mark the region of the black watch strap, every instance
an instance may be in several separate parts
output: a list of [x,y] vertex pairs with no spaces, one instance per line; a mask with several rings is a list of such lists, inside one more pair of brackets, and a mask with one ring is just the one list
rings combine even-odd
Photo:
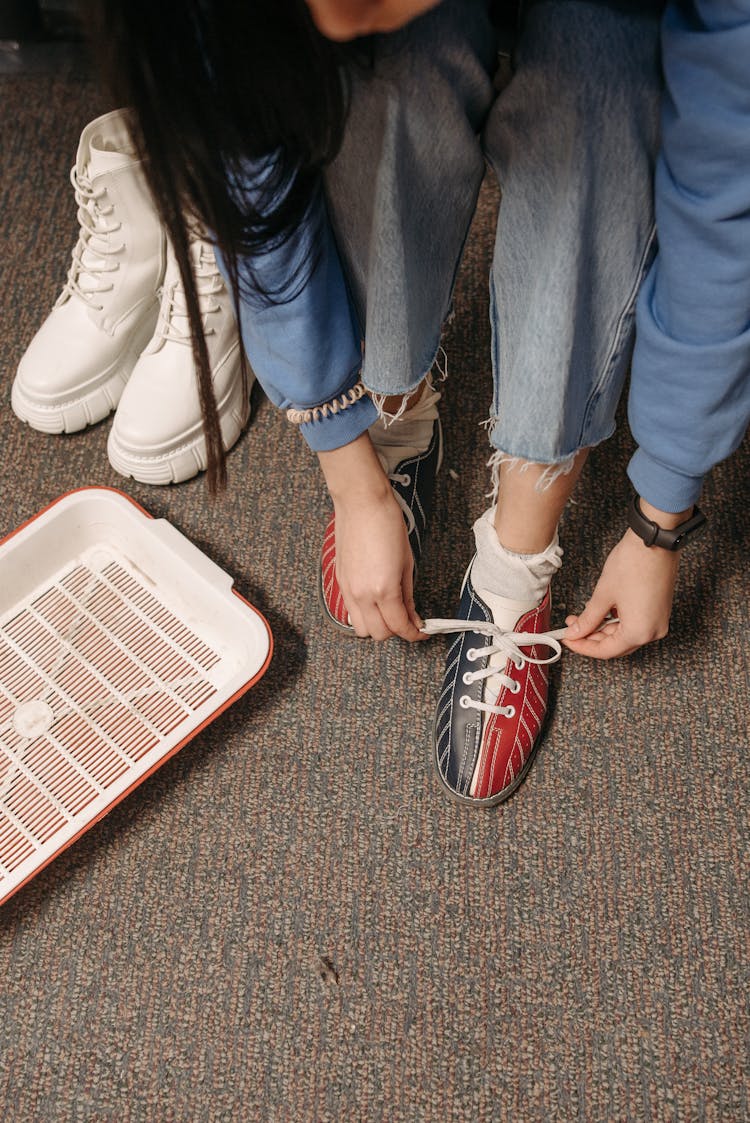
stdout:
[[706,517],[696,506],[691,517],[671,530],[664,529],[644,515],[640,508],[639,495],[634,495],[628,510],[628,525],[644,542],[648,546],[655,546],[675,552],[705,529],[707,522]]

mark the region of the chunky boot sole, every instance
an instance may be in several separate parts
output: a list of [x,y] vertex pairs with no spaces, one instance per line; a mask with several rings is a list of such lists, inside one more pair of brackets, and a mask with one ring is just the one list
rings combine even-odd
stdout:
[[128,347],[100,377],[99,383],[85,394],[51,403],[30,395],[23,387],[18,377],[14,381],[11,393],[11,405],[16,416],[35,430],[48,434],[75,433],[103,420],[116,408],[126,384],[143,350],[153,335],[158,309],[156,304],[152,315],[146,318],[131,335]]
[[[206,445],[201,426],[197,424],[189,431],[172,439],[166,448],[148,452],[127,447],[121,442],[114,427],[110,432],[107,445],[108,458],[112,467],[120,474],[146,484],[163,485],[183,482],[192,478],[207,468],[207,456]],[[250,401],[244,394],[239,369],[240,363],[238,357],[229,392],[217,406],[224,448],[227,453],[237,442],[250,417]]]

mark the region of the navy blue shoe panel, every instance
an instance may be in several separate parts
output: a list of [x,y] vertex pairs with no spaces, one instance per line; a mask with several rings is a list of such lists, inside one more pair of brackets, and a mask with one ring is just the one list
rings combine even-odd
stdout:
[[429,445],[425,451],[398,464],[394,474],[408,476],[409,483],[405,484],[392,480],[391,485],[394,491],[400,495],[412,512],[415,524],[409,538],[416,566],[420,561],[426,527],[433,508],[437,473],[440,463],[442,436],[440,419],[436,419],[433,426],[433,434]]
[[[475,708],[463,708],[458,701],[464,694],[474,701],[481,701],[485,683],[482,679],[467,685],[463,680],[464,673],[486,667],[487,659],[471,661],[467,658],[466,652],[492,646],[492,637],[473,632],[457,633],[448,651],[442,690],[438,702],[435,725],[436,764],[442,780],[455,793],[468,797],[479,754],[485,715]],[[457,619],[487,623],[493,623],[491,611],[473,589],[469,572],[463,590],[460,605],[456,615]]]

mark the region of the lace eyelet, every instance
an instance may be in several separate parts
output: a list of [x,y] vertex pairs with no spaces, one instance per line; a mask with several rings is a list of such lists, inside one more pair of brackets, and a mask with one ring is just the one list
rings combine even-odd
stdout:
[[519,671],[523,669],[524,661],[520,656],[517,660],[513,660],[515,668]]
[[465,709],[469,708],[470,700],[467,695],[461,695],[459,698],[459,704],[460,708]]
[[511,692],[516,695],[520,692],[521,688],[521,684],[516,680],[512,680],[513,684],[510,688]]
[[477,650],[473,648],[467,650],[465,654],[467,661],[472,662],[476,661],[478,654]]
[[509,719],[515,718],[516,713],[516,709],[512,704],[504,708],[504,716]]
[[471,672],[466,671],[463,675],[462,678],[463,683],[468,686],[472,685],[473,681]]

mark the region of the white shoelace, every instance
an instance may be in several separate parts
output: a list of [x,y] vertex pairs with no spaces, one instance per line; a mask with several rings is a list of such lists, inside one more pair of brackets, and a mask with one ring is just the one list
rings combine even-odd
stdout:
[[[494,638],[494,643],[481,649],[470,648],[466,653],[467,661],[472,662],[486,658],[488,662],[485,667],[472,672],[465,672],[463,680],[467,686],[477,681],[494,678],[500,683],[495,698],[499,695],[501,686],[506,686],[514,695],[520,692],[520,684],[490,664],[492,654],[503,654],[512,661],[517,670],[522,669],[524,663],[547,665],[557,662],[561,657],[563,648],[559,641],[567,634],[567,627],[540,633],[514,632],[505,631],[498,625],[490,622],[433,618],[424,620],[422,632],[428,635],[473,632]],[[472,699],[462,694],[458,700],[462,708],[471,708],[511,718],[515,716],[515,708],[511,705],[504,707]],[[548,658],[539,658],[526,654],[521,647],[546,646],[554,653]],[[596,631],[600,631],[609,624],[619,622],[618,617],[608,616]]]
[[[201,310],[204,335],[208,336],[215,333],[214,327],[208,325],[208,316],[221,311],[220,303],[210,298],[224,292],[224,284],[217,266],[212,249],[205,242],[193,243],[199,249],[193,249],[196,290]],[[159,337],[168,340],[173,340],[188,346],[192,345],[185,295],[180,276],[175,280],[170,282],[162,294],[161,316],[157,330]]]
[[[474,671],[464,673],[463,682],[467,685],[486,679],[494,678],[498,686],[495,698],[504,685],[514,694],[520,693],[520,683],[490,664],[490,656],[500,653],[513,661],[515,668],[521,670],[524,664],[548,665],[558,661],[562,654],[562,646],[559,641],[566,633],[566,628],[540,633],[504,631],[499,625],[488,622],[453,619],[426,619],[422,630],[425,634],[434,635],[462,632],[473,632],[492,637],[494,642],[490,645],[481,649],[471,648],[465,652],[468,662],[475,662],[480,659],[487,659],[487,665]],[[465,709],[470,708],[511,718],[515,716],[515,706],[500,706],[461,695],[458,704]],[[553,652],[549,658],[534,657],[520,649],[535,646],[546,646]]]
[[108,237],[122,228],[118,220],[108,226],[106,220],[113,212],[115,206],[102,202],[106,194],[106,189],[95,190],[90,180],[74,166],[71,170],[70,177],[78,207],[77,216],[80,228],[79,235],[65,285],[57,303],[61,303],[70,296],[77,296],[100,312],[103,305],[95,303],[95,296],[113,290],[113,283],[101,283],[101,275],[119,270],[119,262],[109,263],[108,257],[121,252],[125,243],[113,243]]
[[[402,511],[407,524],[407,530],[410,536],[415,529],[416,525],[414,516],[411,508],[405,498],[397,491],[393,489],[393,494]],[[392,473],[388,475],[389,482],[396,483],[404,487],[409,487],[411,484],[411,476],[406,473]]]

